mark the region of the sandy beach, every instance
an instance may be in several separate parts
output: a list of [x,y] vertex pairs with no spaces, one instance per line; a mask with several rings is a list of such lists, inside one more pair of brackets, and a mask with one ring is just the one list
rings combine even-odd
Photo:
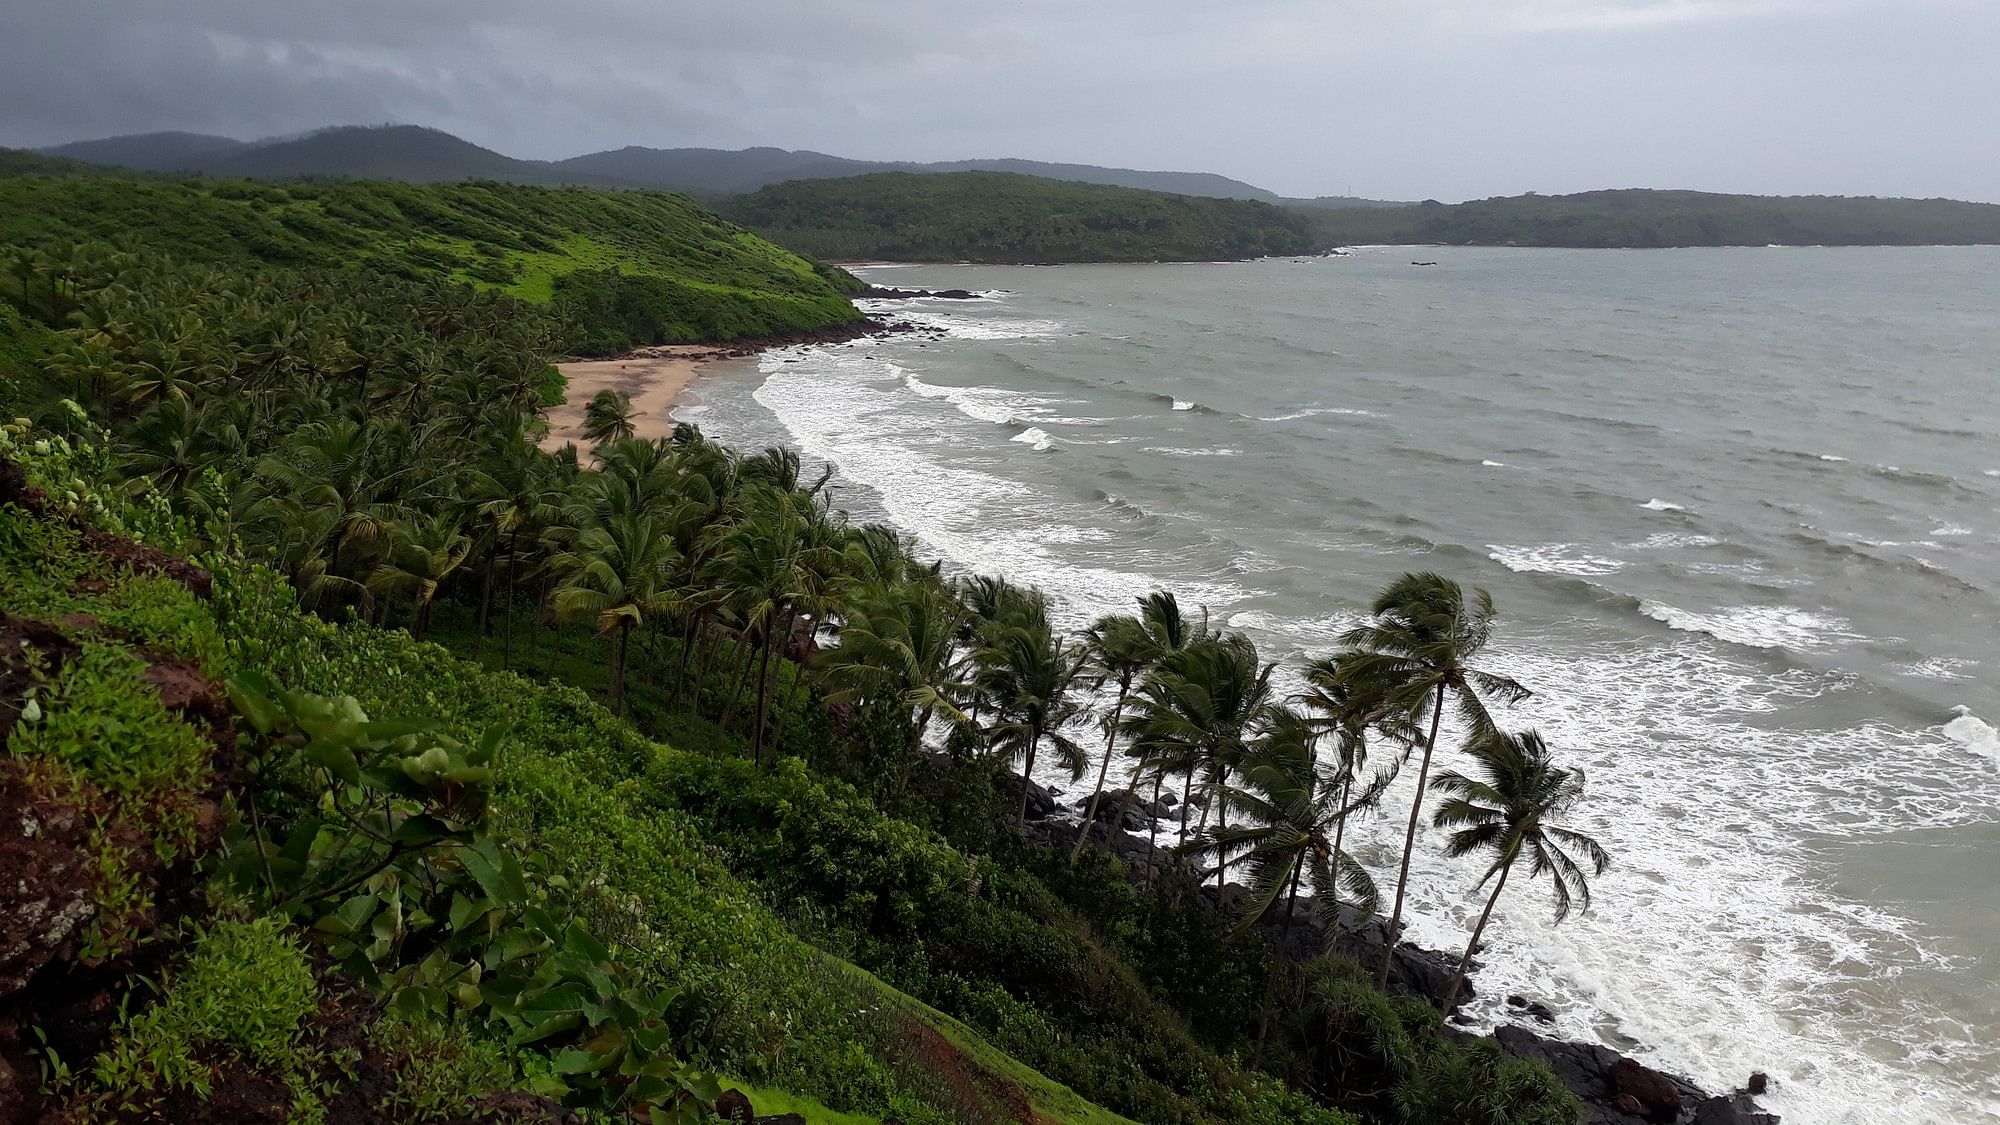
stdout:
[[568,362],[557,365],[567,380],[566,401],[545,411],[550,429],[540,446],[551,452],[572,441],[587,454],[590,444],[583,434],[585,405],[600,391],[608,389],[629,394],[634,409],[641,415],[635,421],[635,435],[646,439],[669,435],[673,422],[669,412],[676,397],[695,378],[703,364],[740,354],[714,345],[671,345],[648,348],[620,358]]

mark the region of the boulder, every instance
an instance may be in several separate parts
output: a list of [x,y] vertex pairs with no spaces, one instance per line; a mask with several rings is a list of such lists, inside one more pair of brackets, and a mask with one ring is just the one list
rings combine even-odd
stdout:
[[[1027,789],[1026,818],[1031,821],[1045,820],[1054,815],[1058,807],[1057,799],[1047,788],[1030,780]],[[1021,793],[1021,776],[1012,774],[1003,774],[996,777],[994,785],[1012,801],[1018,801]]]
[[756,1119],[755,1111],[748,1096],[739,1089],[732,1088],[723,1092],[714,1102],[712,1108],[715,1116],[731,1125],[752,1125]]
[[1668,1125],[1678,1117],[1681,1106],[1681,1092],[1674,1082],[1662,1074],[1630,1058],[1620,1057],[1610,1066],[1609,1075],[1611,1085],[1619,1097],[1629,1099],[1641,1107],[1639,1114],[1657,1125]]
[[1542,1002],[1530,1000],[1518,994],[1508,996],[1506,1000],[1508,1007],[1514,1011],[1528,1016],[1543,1024],[1553,1024],[1555,1017],[1554,1010]]

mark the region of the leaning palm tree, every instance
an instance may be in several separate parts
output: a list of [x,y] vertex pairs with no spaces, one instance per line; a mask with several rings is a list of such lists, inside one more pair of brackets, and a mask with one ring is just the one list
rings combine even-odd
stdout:
[[[1084,631],[1085,650],[1098,687],[1115,680],[1119,688],[1104,724],[1106,739],[1104,754],[1093,792],[1085,810],[1082,829],[1072,850],[1071,861],[1076,861],[1091,833],[1121,728],[1124,709],[1135,679],[1168,653],[1184,648],[1193,638],[1206,635],[1206,618],[1196,625],[1183,616],[1174,594],[1160,590],[1138,600],[1138,615],[1104,615]],[[1137,758],[1112,825],[1123,824],[1146,761]]]
[[1189,855],[1212,855],[1226,863],[1231,852],[1246,850],[1237,861],[1248,864],[1250,892],[1242,903],[1239,928],[1246,930],[1273,910],[1281,893],[1287,897],[1280,919],[1282,948],[1292,923],[1298,890],[1303,881],[1312,893],[1314,912],[1324,921],[1329,944],[1338,931],[1338,910],[1344,889],[1349,904],[1370,915],[1379,899],[1374,881],[1365,868],[1338,844],[1347,816],[1373,806],[1387,783],[1386,776],[1369,782],[1358,794],[1343,792],[1318,764],[1319,733],[1311,719],[1283,708],[1275,710],[1268,729],[1245,757],[1239,785],[1230,787],[1231,803],[1244,817],[1237,826],[1208,832],[1183,849]]
[[1023,761],[1017,826],[1023,829],[1033,770],[1045,738],[1074,779],[1081,776],[1087,762],[1084,749],[1061,732],[1083,711],[1075,690],[1082,676],[1084,653],[1051,628],[1046,620],[1007,625],[974,654],[979,695],[993,707],[996,718],[986,731],[988,743],[996,753]]
[[914,757],[934,716],[941,714],[959,725],[969,721],[959,704],[969,690],[967,660],[957,649],[956,638],[966,612],[940,578],[929,574],[910,582],[870,583],[850,590],[838,646],[826,651],[819,662],[834,690],[826,697],[833,702],[893,697],[910,717],[907,752]]
[[1547,876],[1556,901],[1555,919],[1559,924],[1573,909],[1588,910],[1591,899],[1586,863],[1594,876],[1604,874],[1612,860],[1593,838],[1553,822],[1579,805],[1585,788],[1583,771],[1556,767],[1542,737],[1532,730],[1513,735],[1492,732],[1473,749],[1484,779],[1477,779],[1454,772],[1440,773],[1432,787],[1447,796],[1434,812],[1434,825],[1456,829],[1448,839],[1446,853],[1455,858],[1479,852],[1493,856],[1478,885],[1494,883],[1444,1000],[1444,1012],[1449,1015],[1484,930],[1516,862],[1525,854],[1530,862],[1530,878]]
[[1154,763],[1153,768],[1187,775],[1182,797],[1181,838],[1185,843],[1194,783],[1198,775],[1214,793],[1209,805],[1218,816],[1218,828],[1226,828],[1229,797],[1226,786],[1231,771],[1238,767],[1269,716],[1272,665],[1262,663],[1254,643],[1241,634],[1205,637],[1163,657],[1149,672],[1132,702],[1133,713],[1124,723],[1132,738],[1133,750]]
[[1373,621],[1344,634],[1337,681],[1357,708],[1429,727],[1424,739],[1378,983],[1385,986],[1392,965],[1427,778],[1447,697],[1454,697],[1473,743],[1485,739],[1495,730],[1482,695],[1510,704],[1526,698],[1531,693],[1511,678],[1471,666],[1490,638],[1496,613],[1489,593],[1479,588],[1470,599],[1457,583],[1429,572],[1405,575],[1385,588],[1372,605]]
[[594,445],[626,439],[634,436],[636,420],[644,414],[633,410],[630,395],[607,389],[598,392],[585,406],[584,415],[583,436]]

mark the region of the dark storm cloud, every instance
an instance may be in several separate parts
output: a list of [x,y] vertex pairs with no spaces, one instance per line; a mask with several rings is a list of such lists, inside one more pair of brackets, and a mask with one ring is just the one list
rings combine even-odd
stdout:
[[1633,185],[2000,198],[2000,160],[1985,116],[2000,99],[2000,5],[1987,0],[1312,0],[1087,0],[759,0],[706,4],[640,0],[452,0],[11,0],[0,20],[0,144],[34,145],[166,127],[255,138],[336,123],[420,122],[517,155],[553,158],[620,144],[810,147],[869,158],[1023,157],[1219,171],[1288,192],[1451,197]]

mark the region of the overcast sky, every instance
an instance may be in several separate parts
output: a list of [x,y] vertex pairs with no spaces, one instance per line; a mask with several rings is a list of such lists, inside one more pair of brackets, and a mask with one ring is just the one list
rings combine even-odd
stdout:
[[1444,199],[1635,186],[1783,193],[1938,195],[2000,201],[2000,0],[717,0],[5,0],[0,17],[0,145],[30,146],[164,128],[259,137],[329,125],[393,122],[432,125],[516,156],[555,158],[621,145],[812,148],[862,158],[925,160],[1005,156],[1225,173],[1284,193]]

